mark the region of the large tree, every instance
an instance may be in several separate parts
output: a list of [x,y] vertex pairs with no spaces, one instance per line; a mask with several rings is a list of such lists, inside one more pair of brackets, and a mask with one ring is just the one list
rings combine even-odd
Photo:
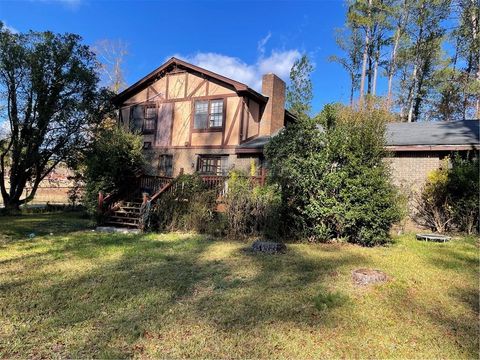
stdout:
[[360,72],[360,66],[362,62],[362,41],[359,30],[355,28],[349,28],[347,29],[339,29],[337,32],[336,43],[345,54],[344,56],[333,55],[329,57],[329,60],[340,64],[348,73],[350,81],[350,106],[354,106],[354,97],[355,91],[359,88]]
[[301,58],[296,60],[293,65],[290,72],[290,84],[288,85],[286,99],[288,111],[290,111],[299,118],[310,117],[311,103],[313,96],[312,82],[310,77],[313,70],[313,66],[305,53]]
[[[72,34],[56,34],[49,32],[30,32],[23,34],[13,34],[0,25],[0,108],[7,109],[2,120],[8,123],[8,135],[0,139],[0,190],[6,210],[17,210],[19,206],[32,200],[41,181],[61,162],[67,162],[76,157],[80,149],[86,145],[92,125],[102,118],[102,112],[108,110],[105,105],[107,93],[97,90],[98,78],[96,74],[97,61],[88,46],[82,44],[79,36]],[[29,195],[23,195],[26,186],[31,187]]]

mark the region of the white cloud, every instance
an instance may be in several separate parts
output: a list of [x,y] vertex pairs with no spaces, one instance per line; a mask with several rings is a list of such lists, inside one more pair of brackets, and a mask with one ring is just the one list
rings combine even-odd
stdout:
[[186,56],[178,54],[174,56],[201,67],[246,84],[257,91],[261,91],[261,79],[263,74],[270,73],[274,73],[283,79],[287,80],[292,66],[295,60],[299,58],[301,54],[297,49],[287,50],[275,50],[271,52],[269,56],[265,56],[265,51],[264,47],[271,35],[269,34],[258,43],[258,48],[259,54],[255,63],[249,64],[238,58],[222,54],[210,52],[199,52],[195,54]]
[[271,37],[272,36],[271,32],[268,32],[268,34],[258,42],[257,49],[259,53],[263,55],[265,52],[265,47],[267,43]]
[[5,29],[10,32],[14,34],[16,34],[20,32],[15,28],[12,26],[8,25],[6,21],[5,20],[1,20],[2,24],[3,22],[4,29]]
[[272,72],[284,79],[288,77],[293,64],[301,55],[298,50],[294,49],[295,50],[279,51],[273,51],[269,57],[265,57],[261,58],[258,64],[260,72],[265,73]]
[[248,64],[240,59],[235,57],[216,53],[204,53],[200,52],[196,54],[187,56],[179,55],[175,56],[193,64],[246,84],[257,90],[261,90],[261,78],[263,74],[270,73],[274,73],[283,79],[287,80],[292,66],[295,60],[301,56],[300,51],[296,50],[274,51],[268,56],[259,56],[255,64]]

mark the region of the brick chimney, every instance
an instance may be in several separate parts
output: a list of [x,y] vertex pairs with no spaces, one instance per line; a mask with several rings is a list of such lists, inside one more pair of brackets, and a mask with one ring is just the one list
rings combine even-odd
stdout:
[[284,126],[285,106],[285,100],[286,86],[285,82],[273,73],[263,75],[262,80],[262,93],[269,98],[262,116],[260,124],[260,136],[265,135],[270,135]]

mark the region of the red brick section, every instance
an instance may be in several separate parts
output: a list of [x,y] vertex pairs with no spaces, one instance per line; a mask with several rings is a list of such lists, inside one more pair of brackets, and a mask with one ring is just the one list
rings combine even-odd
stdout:
[[284,126],[285,102],[285,98],[286,86],[284,81],[274,74],[270,73],[263,75],[262,81],[262,91],[263,95],[268,96],[269,99],[265,108],[260,125],[260,136],[265,135],[270,135]]

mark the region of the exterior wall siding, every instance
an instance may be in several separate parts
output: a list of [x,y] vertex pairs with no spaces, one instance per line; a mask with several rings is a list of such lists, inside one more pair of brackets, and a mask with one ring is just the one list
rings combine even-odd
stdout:
[[[260,106],[257,102],[236,94],[233,90],[218,83],[188,72],[179,72],[165,75],[125,101],[120,111],[124,127],[128,127],[131,119],[130,110],[133,106],[140,104],[156,104],[157,110],[168,105],[171,112],[172,122],[162,122],[159,110],[154,134],[143,134],[144,143],[150,143],[150,148],[144,149],[147,160],[146,173],[153,175],[158,175],[159,155],[168,154],[173,156],[173,175],[177,176],[183,168],[184,173],[194,173],[197,169],[197,163],[199,155],[222,155],[223,165],[226,170],[239,169],[249,172],[252,162],[259,168],[261,161],[258,155],[238,157],[235,153],[235,147],[247,139],[253,138],[259,134],[260,112]],[[213,131],[200,131],[193,129],[194,107],[194,101],[205,99],[224,99],[224,120],[222,129]],[[163,137],[161,141],[157,141],[159,137]],[[169,125],[169,129],[162,128]],[[169,139],[163,139],[167,135]]]
[[234,153],[234,149],[193,149],[185,148],[183,149],[166,149],[162,151],[154,149],[146,150],[145,153],[147,160],[146,172],[150,175],[158,175],[159,157],[162,154],[166,154],[173,155],[173,176],[176,176],[180,174],[181,168],[185,174],[193,174],[197,169],[197,160],[199,155],[221,155],[225,161],[223,165],[226,170],[231,170],[235,169],[245,171],[249,174],[252,162],[254,163],[256,168],[259,169],[261,165],[261,161],[258,156],[246,157],[239,157]]
[[440,154],[435,152],[398,152],[393,156],[385,159],[390,166],[393,184],[409,192],[416,192],[420,191],[424,184],[429,173],[433,170],[438,169],[441,163],[440,158]]

